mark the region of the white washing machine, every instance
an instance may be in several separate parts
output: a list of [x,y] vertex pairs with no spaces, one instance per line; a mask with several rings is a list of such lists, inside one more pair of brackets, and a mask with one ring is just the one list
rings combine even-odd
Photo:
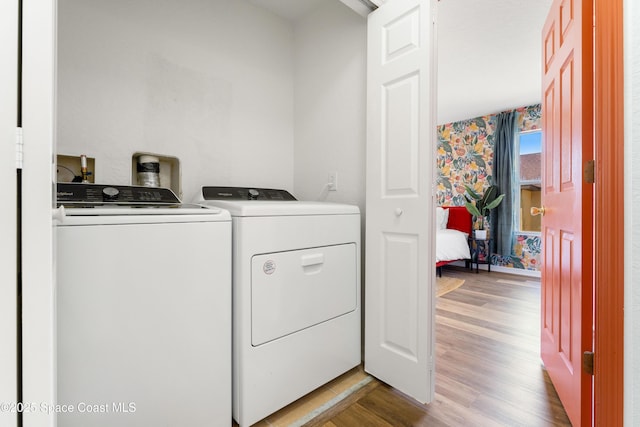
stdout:
[[57,412],[57,424],[64,427],[83,426],[228,426],[231,422],[231,218],[227,211],[181,205],[175,195],[168,189],[82,184],[58,184],[58,204],[65,206],[66,215],[57,227],[56,276],[56,336],[57,406],[45,409]]
[[233,228],[233,417],[242,426],[249,426],[361,363],[360,262],[360,215],[357,206],[328,203],[298,201],[285,190],[224,187],[203,187],[201,203],[207,206],[221,207],[232,214]]

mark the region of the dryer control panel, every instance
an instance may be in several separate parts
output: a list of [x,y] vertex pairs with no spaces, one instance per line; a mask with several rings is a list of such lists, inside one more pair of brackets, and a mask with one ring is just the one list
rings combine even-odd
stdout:
[[282,201],[294,201],[298,200],[286,190],[278,189],[270,189],[250,187],[228,187],[206,186],[202,188],[202,195],[205,200],[259,200]]

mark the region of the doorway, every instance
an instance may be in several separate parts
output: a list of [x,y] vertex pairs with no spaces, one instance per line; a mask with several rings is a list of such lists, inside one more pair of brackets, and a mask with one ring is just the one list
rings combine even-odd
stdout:
[[[518,108],[520,114],[526,116],[516,127],[518,132],[536,132],[542,128],[541,113],[541,35],[545,19],[552,1],[530,2],[526,5],[527,11],[492,8],[489,4],[446,2],[438,2],[439,32],[438,36],[439,90],[439,129],[438,176],[441,183],[446,179],[450,180],[436,189],[437,204],[464,205],[462,183],[488,179],[484,171],[493,169],[493,124],[495,113]],[[513,253],[493,257],[500,271],[533,272],[539,277],[542,263],[541,251],[542,243],[539,231],[515,233]],[[540,322],[540,304],[538,300],[535,315],[528,320],[538,326]],[[502,53],[516,50],[509,47],[509,43],[521,44],[516,57]],[[530,22],[522,26],[517,21],[523,14]],[[533,357],[539,357],[539,342],[531,351]],[[475,36],[473,28],[492,34]],[[461,34],[447,35],[453,27],[457,33],[461,27]],[[436,369],[436,386],[442,377]],[[493,42],[484,42],[483,37],[491,38]],[[450,145],[443,149],[443,140]],[[490,44],[492,49],[483,49]],[[452,169],[459,171],[451,174]]]

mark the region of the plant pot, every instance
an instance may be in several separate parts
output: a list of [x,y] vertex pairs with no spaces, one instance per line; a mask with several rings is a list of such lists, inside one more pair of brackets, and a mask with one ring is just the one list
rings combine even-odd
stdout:
[[487,230],[483,230],[475,230],[475,238],[479,240],[486,240],[487,236]]

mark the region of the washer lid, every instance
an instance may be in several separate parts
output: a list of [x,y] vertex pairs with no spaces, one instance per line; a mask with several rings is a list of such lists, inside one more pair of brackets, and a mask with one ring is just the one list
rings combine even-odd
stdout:
[[131,216],[135,215],[142,216],[175,215],[220,215],[224,216],[225,212],[221,208],[211,209],[213,208],[205,209],[202,205],[184,204],[171,207],[149,207],[127,206],[105,206],[83,207],[60,205],[65,207],[65,216]]
[[236,217],[282,216],[318,215],[359,214],[359,208],[354,205],[350,205],[326,202],[298,201],[229,200],[205,200],[200,202],[201,206],[222,208],[230,212],[231,216]]

